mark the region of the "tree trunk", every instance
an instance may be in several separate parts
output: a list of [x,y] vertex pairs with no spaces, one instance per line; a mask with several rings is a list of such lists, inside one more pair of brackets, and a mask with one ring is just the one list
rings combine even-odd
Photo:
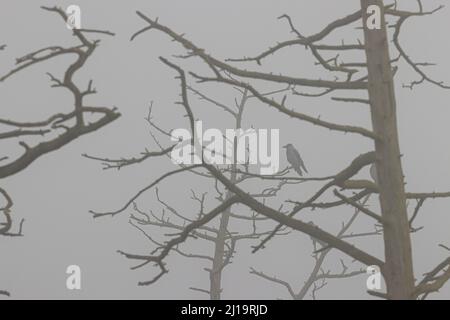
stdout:
[[227,211],[223,212],[220,221],[219,232],[215,242],[215,249],[212,267],[212,269],[210,272],[210,300],[220,300],[222,288],[221,287],[222,271],[224,266],[225,244],[225,238],[227,234],[228,224],[229,224],[230,212],[228,209]]
[[[225,259],[225,243],[228,232],[228,228],[232,206],[229,209],[223,212],[220,220],[219,231],[215,243],[215,247],[212,268],[210,272],[210,300],[220,300],[222,288],[221,287],[222,272],[224,267]],[[241,129],[242,117],[245,105],[248,99],[247,91],[245,91],[238,107],[239,111],[235,116],[235,129]],[[231,167],[230,181],[234,184],[237,179],[237,140],[235,136],[233,143],[233,153],[234,161]],[[225,195],[226,200],[233,196],[233,192],[229,191]]]
[[[392,71],[391,67],[384,14],[384,6],[382,0],[361,0],[364,28],[366,53],[368,68],[369,93],[373,130],[380,139],[375,143],[378,184],[380,191],[380,203],[382,215],[385,220],[384,226],[385,264],[382,269],[387,288],[387,296],[392,299],[411,299],[414,288],[414,280],[410,234],[407,212],[404,184],[404,179],[401,162],[396,115],[396,104]],[[381,9],[381,29],[369,30],[366,23],[368,17],[367,8],[371,5],[378,5]]]

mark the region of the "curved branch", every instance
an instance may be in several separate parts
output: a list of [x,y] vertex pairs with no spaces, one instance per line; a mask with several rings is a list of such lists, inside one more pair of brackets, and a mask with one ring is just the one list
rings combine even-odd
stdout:
[[376,140],[378,136],[373,132],[364,128],[350,125],[342,125],[326,121],[320,119],[320,117],[316,118],[287,108],[285,105],[286,95],[281,103],[276,102],[274,99],[268,98],[259,93],[254,87],[247,83],[238,81],[233,79],[229,79],[222,77],[212,78],[200,76],[192,72],[189,74],[203,82],[219,82],[246,89],[262,102],[293,118],[296,118],[327,129],[348,133],[354,133]]
[[141,267],[149,263],[153,263],[157,264],[160,268],[160,273],[156,277],[149,281],[139,282],[139,286],[144,286],[149,285],[153,283],[166,273],[168,272],[164,265],[164,260],[168,255],[173,248],[182,243],[186,240],[191,232],[197,228],[206,224],[232,205],[238,202],[238,196],[233,196],[226,200],[201,218],[187,225],[184,229],[178,236],[167,242],[160,254],[154,256],[142,255],[129,254],[122,251],[118,251],[120,253],[129,259],[144,261],[137,267]]
[[244,191],[229,181],[222,173],[213,166],[204,163],[204,167],[232,192],[239,197],[239,202],[249,207],[259,213],[279,223],[283,226],[287,226],[295,230],[302,232],[320,240],[361,262],[367,265],[378,265],[383,270],[384,262],[344,241],[329,233],[309,224],[283,214],[255,200]]
[[149,190],[163,180],[168,177],[181,172],[188,171],[201,166],[202,165],[193,165],[191,166],[183,167],[179,169],[171,171],[161,176],[149,185],[140,190],[129,200],[124,204],[121,208],[114,211],[106,212],[96,212],[90,209],[90,213],[92,213],[94,218],[96,218],[111,215],[109,216],[114,216],[122,212],[128,208],[132,203],[144,193]]
[[287,84],[323,88],[344,89],[367,89],[367,83],[362,81],[358,82],[348,81],[343,82],[297,78],[283,75],[277,75],[253,71],[249,71],[237,68],[221,61],[208,54],[206,54],[204,50],[198,47],[184,37],[165,26],[158,23],[158,19],[152,20],[137,10],[137,15],[148,23],[150,25],[139,31],[132,36],[132,40],[142,33],[152,29],[158,30],[166,34],[174,40],[182,45],[187,50],[191,51],[191,55],[200,57],[203,60],[210,66],[224,70],[236,76],[247,78],[263,80],[272,82],[285,83]]

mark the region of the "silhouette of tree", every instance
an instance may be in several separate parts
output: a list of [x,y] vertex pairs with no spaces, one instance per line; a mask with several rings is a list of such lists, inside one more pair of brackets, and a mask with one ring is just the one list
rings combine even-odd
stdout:
[[[191,106],[189,81],[194,80],[200,85],[218,84],[222,87],[237,89],[264,105],[290,118],[338,133],[357,135],[373,143],[374,148],[354,157],[345,168],[330,176],[301,178],[287,176],[289,169],[271,176],[263,176],[249,171],[249,167],[244,165],[219,167],[206,163],[182,166],[175,170],[167,172],[139,191],[118,210],[93,213],[95,217],[114,216],[129,209],[140,196],[171,176],[190,173],[213,179],[226,192],[217,205],[207,212],[201,200],[200,214],[195,218],[184,219],[182,226],[172,227],[178,232],[165,242],[154,242],[158,247],[149,254],[119,253],[139,263],[133,269],[155,264],[161,270],[152,280],[140,282],[140,286],[152,284],[167,272],[165,261],[171,251],[179,252],[179,246],[192,237],[199,237],[204,231],[208,232],[212,221],[220,216],[220,225],[229,218],[233,208],[242,208],[278,225],[272,231],[259,234],[261,241],[254,247],[253,253],[263,249],[280,231],[293,230],[309,235],[315,243],[324,244],[313,253],[317,264],[303,289],[296,292],[289,283],[252,269],[251,273],[286,287],[293,298],[304,298],[307,291],[312,290],[313,299],[327,279],[340,278],[360,274],[361,270],[350,272],[343,262],[343,273],[322,272],[321,267],[324,258],[330,250],[336,250],[366,266],[379,266],[386,283],[387,293],[368,291],[373,296],[390,299],[424,299],[431,293],[439,290],[450,278],[450,258],[446,258],[416,283],[414,274],[410,234],[421,230],[412,226],[424,203],[431,199],[450,197],[450,192],[430,192],[418,193],[405,190],[398,133],[394,79],[400,61],[407,64],[420,78],[403,86],[411,89],[425,82],[445,89],[450,87],[426,74],[423,68],[430,63],[415,62],[402,47],[400,40],[401,31],[406,20],[433,14],[442,8],[426,11],[420,0],[416,11],[401,10],[396,4],[385,5],[382,0],[361,0],[361,6],[353,13],[330,23],[317,33],[307,36],[297,29],[289,15],[279,17],[288,23],[293,39],[280,42],[255,56],[234,59],[220,60],[192,42],[185,36],[138,11],[137,14],[147,25],[132,36],[132,40],[148,31],[159,31],[183,47],[187,53],[177,57],[183,60],[197,58],[211,72],[207,75],[185,69],[161,56],[160,61],[175,71],[181,84],[181,104],[187,117],[193,137],[196,117]],[[262,65],[265,60],[283,50],[300,46],[309,50],[319,65],[336,78],[315,79],[251,70],[239,67],[241,63]],[[332,101],[365,105],[372,121],[372,128],[337,123],[308,115],[293,106],[297,97],[317,98],[331,96]],[[344,205],[352,206],[356,214],[363,215],[374,223],[375,231],[347,234],[347,224],[336,235],[320,227],[296,217],[302,211],[317,209],[332,209]],[[260,182],[320,182],[324,184],[309,198],[284,201],[276,191],[273,198],[278,200],[278,205],[268,205],[240,182],[250,178]],[[140,157],[116,159],[87,156],[104,162],[107,168],[120,168],[160,156],[168,155],[174,147],[159,145],[160,151],[144,151]],[[354,236],[382,235],[384,247],[384,258],[378,258],[367,250],[355,246],[351,241]],[[328,42],[328,37],[338,29],[355,26],[363,30],[364,39],[350,44],[344,42],[337,44]],[[372,164],[376,166],[377,182],[355,178],[358,173]],[[169,226],[169,221],[155,216],[152,223],[150,216],[142,213],[143,219],[131,218],[137,223]],[[222,265],[224,260],[222,246],[226,226],[222,233],[213,231],[216,236],[213,240]],[[380,10],[380,28],[371,29],[366,22],[373,18],[373,4]],[[343,56],[348,52],[364,54],[366,62],[345,62]],[[364,205],[370,195],[378,195],[380,213]],[[273,91],[268,94],[259,89],[261,83],[273,85]],[[417,204],[413,212],[408,212],[407,200],[416,200]],[[390,42],[399,55],[393,59],[389,55]],[[315,92],[303,92],[300,88],[314,88]],[[170,135],[168,131],[153,125],[158,131]],[[220,295],[206,291],[215,299]],[[328,57],[330,52],[338,52],[337,56]],[[175,215],[179,213],[162,204]],[[210,99],[210,105],[219,105]],[[388,33],[388,27],[393,30],[393,34]],[[321,200],[333,196],[333,200]]]
[[[67,67],[61,80],[47,72],[53,88],[64,88],[70,91],[73,97],[73,106],[69,106],[71,111],[56,113],[44,120],[24,122],[0,118],[0,125],[3,130],[0,134],[0,142],[7,143],[13,140],[19,140],[18,145],[24,151],[18,156],[14,156],[18,153],[3,147],[0,156],[0,178],[6,178],[24,170],[36,160],[46,154],[57,150],[80,137],[98,130],[118,118],[120,114],[113,108],[98,106],[89,106],[84,102],[85,97],[96,93],[92,80],[88,84],[86,89],[82,89],[73,79],[77,72],[84,67],[86,62],[98,47],[100,40],[91,40],[84,34],[89,33],[98,33],[114,36],[112,32],[92,29],[73,29],[73,35],[79,43],[70,47],[54,46],[47,47],[34,51],[16,59],[16,67],[0,78],[0,82],[4,81],[18,73],[37,64],[65,55],[76,55],[76,60]],[[0,191],[5,203],[1,205],[0,211],[4,220],[0,228],[0,236],[16,237],[22,235],[23,218],[19,224],[18,231],[12,231],[13,225],[13,201],[9,194],[1,187]],[[59,15],[65,23],[67,17],[64,11],[57,7],[42,7],[42,9]],[[8,291],[0,291],[1,294],[10,296]],[[0,49],[3,50],[7,46],[1,45]],[[40,137],[36,143],[35,137]],[[60,26],[65,28],[64,23]]]

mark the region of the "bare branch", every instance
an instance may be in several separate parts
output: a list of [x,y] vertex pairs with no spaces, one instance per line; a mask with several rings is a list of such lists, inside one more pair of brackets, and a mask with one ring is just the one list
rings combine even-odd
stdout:
[[[424,294],[423,299],[425,299],[430,293],[439,291],[447,282],[450,278],[450,257],[442,262],[426,275],[416,288],[413,294],[417,297],[420,295]],[[438,276],[441,271],[443,273]]]
[[373,139],[377,139],[377,136],[372,132],[364,128],[348,125],[343,125],[321,120],[320,117],[316,118],[293,110],[286,107],[285,104],[286,96],[281,102],[277,102],[274,100],[261,95],[254,87],[247,83],[222,77],[216,78],[212,78],[200,76],[192,72],[190,74],[202,82],[219,82],[243,88],[248,90],[262,102],[293,118],[296,118],[310,123],[319,126],[332,130],[339,131],[346,133],[355,133]]
[[[335,176],[333,180],[329,182],[321,188],[310,198],[304,203],[297,206],[289,215],[289,218],[293,216],[303,209],[309,207],[313,203],[326,191],[333,186],[337,185],[342,187],[342,184],[353,176],[357,173],[364,167],[374,162],[375,153],[370,152],[369,153],[363,154],[354,159],[350,165]],[[253,252],[255,252],[262,248],[275,234],[281,226],[280,224],[274,229],[273,233],[263,240],[259,245],[254,248]]]
[[254,274],[255,275],[271,282],[277,283],[277,284],[281,285],[286,288],[291,296],[295,296],[295,293],[289,283],[274,276],[270,276],[262,272],[258,271],[257,271],[253,268],[251,268],[250,274]]
[[119,170],[124,167],[140,163],[150,158],[161,156],[166,154],[172,151],[175,146],[172,146],[160,151],[150,151],[146,150],[142,152],[140,157],[125,158],[117,159],[113,159],[103,158],[92,156],[85,154],[81,155],[89,159],[98,161],[102,162],[104,169],[117,169]]
[[224,70],[236,76],[248,78],[295,85],[339,89],[367,89],[367,83],[363,82],[343,82],[320,80],[304,79],[281,75],[276,75],[253,71],[248,71],[237,68],[223,62],[205,53],[205,51],[196,46],[191,42],[182,36],[173,31],[169,28],[159,23],[157,19],[152,20],[137,10],[137,15],[150,25],[134,34],[131,39],[134,40],[140,33],[153,29],[158,30],[166,34],[174,40],[182,45],[188,50],[192,52],[191,55],[197,56],[204,60],[209,65]]
[[212,166],[207,164],[203,164],[209,171],[231,191],[239,198],[239,202],[249,207],[263,215],[281,224],[274,230],[278,231],[281,226],[287,226],[293,229],[307,234],[322,241],[354,258],[355,259],[367,265],[377,265],[382,268],[384,264],[382,261],[359,249],[314,226],[291,217],[292,213],[288,216],[285,215],[269,207],[268,207],[254,199],[245,192],[235,185],[232,184],[222,173]]
[[97,212],[90,210],[90,211],[93,215],[94,218],[97,218],[110,215],[110,216],[114,216],[122,212],[128,208],[132,203],[144,193],[149,190],[163,180],[168,177],[176,174],[182,172],[190,170],[196,168],[200,167],[202,165],[194,165],[190,166],[171,171],[161,176],[149,185],[145,187],[140,190],[129,200],[126,203],[123,207],[114,211],[106,212]]
[[118,251],[126,257],[130,259],[139,260],[144,262],[136,267],[141,267],[149,263],[154,263],[158,265],[160,269],[160,273],[156,277],[149,281],[139,282],[139,285],[143,286],[152,284],[156,281],[163,275],[168,272],[164,265],[163,261],[172,249],[179,244],[183,243],[187,238],[191,232],[200,226],[204,225],[213,219],[222,212],[233,204],[238,203],[238,198],[235,196],[226,200],[220,205],[198,220],[191,223],[187,225],[184,229],[178,236],[167,242],[166,246],[161,250],[161,253],[155,256],[148,256],[129,254],[122,251]]
[[386,224],[386,222],[381,216],[381,215],[375,213],[354,201],[346,197],[340,193],[336,190],[334,190],[334,194],[340,199],[346,203],[354,207],[360,211],[364,213],[370,217],[376,220],[382,224]]

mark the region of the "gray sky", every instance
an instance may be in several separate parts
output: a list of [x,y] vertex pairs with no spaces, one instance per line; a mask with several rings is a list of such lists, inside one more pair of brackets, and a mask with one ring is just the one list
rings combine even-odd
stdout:
[[[179,84],[172,71],[158,61],[159,57],[184,53],[182,48],[157,31],[149,32],[130,43],[130,36],[145,25],[134,13],[139,10],[186,36],[218,58],[252,56],[279,41],[292,38],[287,25],[275,18],[287,12],[305,35],[318,31],[330,21],[357,10],[360,0],[331,1],[321,0],[271,1],[267,0],[227,1],[196,0],[146,1],[44,1],[2,0],[0,44],[8,44],[7,50],[0,52],[0,75],[13,67],[16,58],[41,47],[77,43],[58,16],[40,9],[40,5],[60,5],[78,4],[82,10],[82,26],[88,28],[107,29],[116,32],[116,37],[103,37],[99,48],[75,79],[82,84],[93,78],[98,94],[86,100],[93,105],[118,106],[123,117],[99,131],[83,137],[59,150],[39,159],[25,170],[2,181],[2,185],[14,199],[13,217],[26,219],[23,238],[1,238],[0,289],[10,290],[14,298],[138,298],[149,299],[184,298],[205,298],[204,294],[192,291],[189,287],[208,287],[208,274],[202,270],[206,264],[172,254],[167,261],[170,273],[150,287],[137,287],[137,281],[151,279],[157,268],[147,268],[131,271],[132,262],[115,253],[119,249],[135,253],[147,253],[153,246],[128,224],[129,210],[115,218],[93,219],[88,210],[117,209],[139,189],[174,166],[165,157],[118,171],[102,171],[100,164],[80,157],[82,153],[109,157],[132,156],[146,148],[155,149],[144,118],[152,100],[158,122],[167,127],[186,126],[186,121],[175,102],[178,98]],[[429,85],[418,86],[414,91],[402,88],[402,83],[418,78],[403,62],[396,78],[400,140],[408,191],[448,191],[450,187],[450,150],[444,141],[450,134],[449,92]],[[271,242],[268,248],[256,254],[251,254],[252,241],[238,243],[238,253],[224,275],[223,298],[289,298],[284,289],[249,274],[250,267],[278,276],[299,288],[312,268],[311,243],[308,236],[293,234]],[[334,174],[356,156],[373,148],[370,142],[356,136],[335,133],[284,117],[254,100],[246,110],[243,127],[280,128],[280,144],[293,143],[301,151],[311,176]],[[73,58],[61,57],[27,69],[0,85],[1,117],[19,120],[38,120],[71,107],[70,95],[63,89],[51,88],[46,72],[60,76]],[[450,83],[449,43],[442,31],[450,29],[449,8],[431,17],[413,19],[404,26],[401,41],[412,57],[419,61],[429,61],[438,64],[426,70],[436,79]],[[443,259],[447,253],[438,247],[439,242],[450,245],[449,200],[427,201],[416,223],[426,228],[412,236],[416,276],[420,276]],[[306,113],[342,123],[370,126],[369,111],[363,106],[333,103],[328,99],[300,99],[292,101]],[[327,77],[315,64],[310,52],[297,48],[268,59],[260,70],[314,77]],[[202,184],[202,180],[183,175],[160,185],[160,196],[190,216],[196,215],[190,189],[207,191],[211,186]],[[317,296],[323,299],[367,298],[364,275],[347,280],[331,281]],[[316,221],[329,231],[336,231],[352,211],[349,207],[303,214],[306,219]],[[195,112],[209,127],[228,128],[233,123],[219,111],[212,111],[192,97]],[[82,291],[67,291],[65,268],[73,263],[82,267]],[[314,185],[288,187],[277,200],[285,200],[295,197],[303,199],[314,192]],[[383,247],[381,237],[354,242],[373,254],[382,257]],[[231,105],[236,95],[220,86],[211,87],[198,87]],[[153,192],[148,192],[139,204],[144,208],[160,210]],[[358,38],[360,31],[349,29],[330,38],[338,42],[345,37],[349,43]],[[330,254],[326,267],[339,272],[341,254]],[[372,231],[370,221],[362,219],[354,227],[356,231]],[[185,247],[212,251],[197,240],[189,242]],[[450,299],[450,289],[448,285],[435,298]],[[194,62],[183,62],[190,69],[205,70]],[[425,5],[432,7],[444,1],[428,0]],[[286,158],[281,154],[281,167],[286,166]],[[370,202],[376,210],[375,198]]]

